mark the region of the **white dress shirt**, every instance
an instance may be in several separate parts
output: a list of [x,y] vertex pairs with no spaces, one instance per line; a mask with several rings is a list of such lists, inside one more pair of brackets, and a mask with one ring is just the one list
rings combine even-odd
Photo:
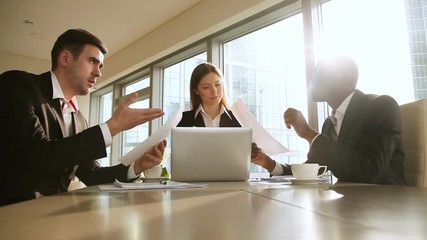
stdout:
[[335,111],[335,113],[334,115],[337,121],[335,126],[335,130],[338,136],[340,131],[345,113],[352,98],[354,94],[354,92],[347,97]]
[[196,109],[194,117],[196,118],[199,113],[202,115],[205,125],[205,127],[220,127],[220,123],[221,115],[224,113],[226,113],[229,118],[232,119],[232,118],[229,114],[224,105],[221,106],[219,114],[213,119],[204,111],[202,104],[201,103],[197,109]]

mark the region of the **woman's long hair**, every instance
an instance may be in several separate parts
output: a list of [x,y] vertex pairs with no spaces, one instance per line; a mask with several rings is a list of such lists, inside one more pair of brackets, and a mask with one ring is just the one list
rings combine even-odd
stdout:
[[223,80],[223,76],[221,71],[217,67],[210,63],[206,62],[206,63],[199,64],[193,71],[191,76],[190,85],[190,93],[191,105],[191,109],[197,109],[201,103],[201,99],[199,95],[196,94],[197,87],[203,77],[212,72],[216,74],[220,77],[223,93],[223,95],[221,100],[222,106],[223,104],[228,111],[229,109],[228,103],[226,98],[225,83]]

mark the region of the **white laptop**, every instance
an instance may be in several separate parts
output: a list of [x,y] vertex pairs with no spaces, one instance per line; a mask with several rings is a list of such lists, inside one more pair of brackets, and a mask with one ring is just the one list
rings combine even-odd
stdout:
[[248,180],[250,172],[250,164],[252,137],[252,128],[221,127],[217,128],[180,127],[176,127],[171,129],[171,180],[176,181],[183,181],[187,182],[196,181],[202,182],[207,181],[244,181]]

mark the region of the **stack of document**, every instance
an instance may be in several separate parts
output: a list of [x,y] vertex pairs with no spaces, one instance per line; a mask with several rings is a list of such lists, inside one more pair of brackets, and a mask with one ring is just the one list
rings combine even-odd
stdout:
[[149,182],[134,183],[134,182],[129,183],[121,182],[117,180],[116,180],[113,185],[101,185],[98,187],[102,190],[134,190],[155,189],[173,189],[194,188],[200,188],[207,187],[207,185],[205,184],[193,184],[182,182],[169,181]]

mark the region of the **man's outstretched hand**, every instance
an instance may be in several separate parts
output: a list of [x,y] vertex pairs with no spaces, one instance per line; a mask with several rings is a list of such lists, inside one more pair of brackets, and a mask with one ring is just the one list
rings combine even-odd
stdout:
[[127,130],[144,123],[150,121],[163,115],[164,115],[163,110],[158,108],[136,109],[129,108],[129,106],[136,101],[138,94],[134,93],[120,103],[110,119],[106,122],[110,130],[111,135],[114,136],[122,131]]

